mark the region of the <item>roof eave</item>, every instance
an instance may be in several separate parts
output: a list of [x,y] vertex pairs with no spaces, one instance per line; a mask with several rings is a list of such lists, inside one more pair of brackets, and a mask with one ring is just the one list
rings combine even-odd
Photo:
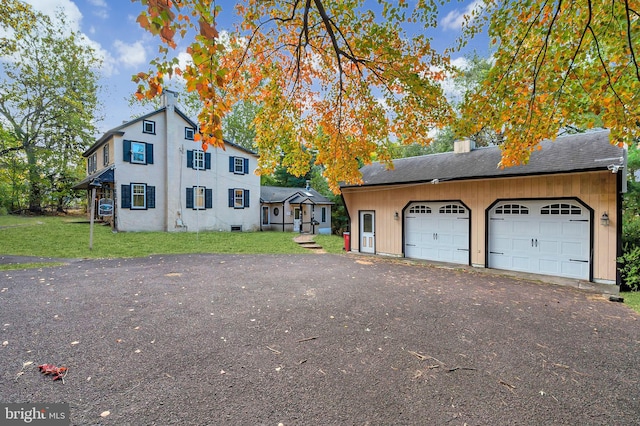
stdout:
[[557,171],[550,171],[531,173],[513,173],[496,175],[459,177],[440,179],[429,179],[410,181],[405,181],[383,182],[369,184],[365,183],[357,185],[340,185],[340,189],[347,189],[365,187],[387,186],[402,185],[429,184],[435,183],[432,180],[439,180],[436,184],[465,181],[470,180],[482,180],[508,178],[521,177],[526,177],[550,175],[581,173],[603,171],[610,171],[605,167],[594,167],[596,168],[567,170]]

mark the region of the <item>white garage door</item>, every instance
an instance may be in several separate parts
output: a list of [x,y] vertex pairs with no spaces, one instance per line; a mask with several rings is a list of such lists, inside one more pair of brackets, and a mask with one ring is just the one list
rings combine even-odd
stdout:
[[404,219],[405,231],[405,257],[454,263],[469,264],[469,210],[461,204],[448,202],[444,203],[425,202],[411,203],[405,211]]
[[488,267],[493,268],[511,270],[582,279],[589,280],[590,262],[590,212],[577,202],[560,200],[546,201],[508,201],[499,203],[489,211],[489,246]]

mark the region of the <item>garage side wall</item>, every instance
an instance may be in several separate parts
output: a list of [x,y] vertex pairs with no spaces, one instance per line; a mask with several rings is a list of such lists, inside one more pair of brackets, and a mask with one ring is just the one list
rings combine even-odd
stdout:
[[[375,245],[377,253],[403,257],[403,208],[413,201],[459,200],[471,209],[470,244],[472,265],[485,266],[486,230],[486,209],[497,199],[527,199],[578,198],[594,211],[593,230],[593,280],[615,282],[616,276],[616,174],[606,171],[569,174],[533,176],[452,182],[380,186],[352,188],[343,188],[343,196],[349,213],[369,209],[375,212]],[[359,216],[351,213],[351,249],[359,252]],[[600,218],[606,211],[609,217],[609,226],[601,226]],[[399,219],[394,218],[397,211]]]

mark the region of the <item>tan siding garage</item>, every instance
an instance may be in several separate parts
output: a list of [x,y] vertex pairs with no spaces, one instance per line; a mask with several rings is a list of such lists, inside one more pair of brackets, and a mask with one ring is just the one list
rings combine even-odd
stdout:
[[[625,177],[620,169],[613,173],[609,165],[625,165],[624,150],[610,144],[607,132],[595,132],[541,142],[542,150],[533,152],[528,165],[499,170],[500,151],[498,147],[481,148],[465,153],[447,153],[395,160],[393,170],[377,163],[362,168],[363,185],[341,187],[350,220],[351,250],[360,251],[360,211],[375,211],[375,254],[397,256],[535,273],[619,285],[615,260],[620,253],[622,184]],[[447,205],[463,205],[468,216],[440,213],[440,209]],[[604,226],[599,219],[606,213],[610,222]]]

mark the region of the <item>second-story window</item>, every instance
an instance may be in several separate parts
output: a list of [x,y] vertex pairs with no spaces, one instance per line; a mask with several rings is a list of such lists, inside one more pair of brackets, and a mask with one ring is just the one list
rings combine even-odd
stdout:
[[193,154],[193,168],[201,170],[205,169],[205,152],[203,151],[195,150]]
[[109,164],[109,146],[107,143],[103,148],[103,165],[106,166]]
[[155,122],[153,121],[147,120],[143,120],[143,133],[155,134]]
[[123,161],[138,164],[154,164],[153,144],[149,143],[127,140],[123,140]]
[[198,170],[206,170],[211,169],[211,153],[205,152],[201,150],[187,150],[187,167]]
[[146,164],[146,144],[138,142],[131,142],[131,162],[135,163]]
[[195,132],[193,128],[189,127],[185,127],[185,139],[188,140],[194,140],[194,136]]
[[88,158],[87,170],[89,174],[91,174],[97,170],[97,155],[98,154],[94,153]]
[[236,174],[249,174],[249,160],[248,158],[229,156],[229,172]]

